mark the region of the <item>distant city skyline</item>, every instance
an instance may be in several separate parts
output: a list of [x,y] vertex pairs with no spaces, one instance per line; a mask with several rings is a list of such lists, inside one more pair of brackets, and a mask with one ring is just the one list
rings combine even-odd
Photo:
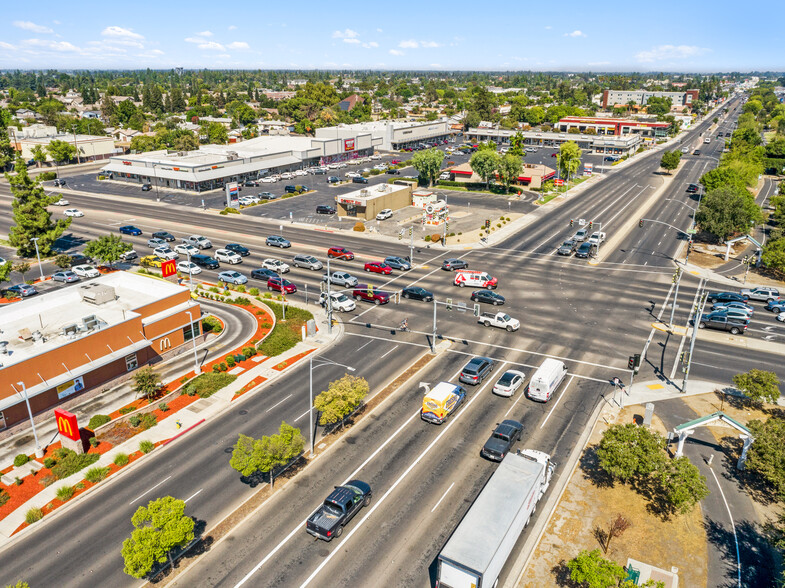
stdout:
[[31,8],[19,3],[6,6],[0,29],[0,69],[167,69],[172,67],[218,69],[330,69],[539,71],[678,72],[785,71],[785,41],[771,29],[761,26],[760,16],[782,11],[782,4],[769,0],[756,4],[755,19],[741,11],[738,4],[723,0],[709,5],[662,0],[655,6],[643,4],[594,8],[573,0],[532,5],[505,0],[486,6],[460,1],[446,5],[404,0],[393,5],[349,6],[341,11],[307,0],[298,4],[235,2],[228,7],[205,2],[174,3],[139,0],[131,8],[126,4],[102,4],[95,10],[75,10],[73,6],[45,0]]

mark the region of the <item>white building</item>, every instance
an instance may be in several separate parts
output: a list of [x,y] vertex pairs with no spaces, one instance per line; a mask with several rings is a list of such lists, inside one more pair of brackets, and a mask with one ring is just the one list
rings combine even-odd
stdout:
[[447,118],[434,121],[380,121],[366,122],[316,129],[316,138],[342,138],[353,133],[370,133],[374,139],[380,141],[380,149],[387,151],[395,151],[408,148],[412,148],[424,143],[447,140],[451,134]]

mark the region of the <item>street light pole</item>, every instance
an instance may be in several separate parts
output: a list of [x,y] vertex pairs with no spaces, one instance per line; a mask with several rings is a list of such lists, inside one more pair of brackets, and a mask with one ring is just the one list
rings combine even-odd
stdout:
[[194,359],[195,362],[194,367],[195,376],[199,374],[200,372],[196,342],[196,333],[193,319],[191,311],[186,311],[186,313],[189,317],[189,320],[191,324],[191,332],[193,345]]
[[34,436],[36,447],[35,455],[39,458],[43,457],[44,453],[41,447],[38,439],[34,421],[27,393],[25,384],[23,382],[19,382],[16,384],[22,387],[22,391],[26,404]]
[[[685,368],[681,391],[682,394],[686,394],[687,390],[687,386],[694,348],[700,321],[702,317],[706,301],[706,295],[704,293],[698,306],[697,313],[694,317],[693,322],[693,332],[690,344],[688,360]],[[703,279],[698,289],[702,290],[706,281]]]
[[[313,355],[311,355],[309,361],[309,427],[310,449],[310,457],[313,458],[315,454],[314,449],[315,440],[313,418]],[[316,368],[328,365],[334,365],[344,368],[353,373],[356,369],[350,366],[338,363],[328,359],[320,358],[323,363],[317,364]]]
[[39,269],[41,281],[44,281],[44,276],[42,268],[40,255],[38,246],[37,242],[39,239],[39,237],[34,237],[36,238],[31,238],[35,246],[36,254],[38,262]]

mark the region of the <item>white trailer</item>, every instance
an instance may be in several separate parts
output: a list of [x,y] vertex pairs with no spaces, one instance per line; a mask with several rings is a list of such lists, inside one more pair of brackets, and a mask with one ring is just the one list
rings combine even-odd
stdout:
[[491,588],[496,586],[499,575],[524,528],[528,523],[537,503],[547,490],[554,468],[549,455],[539,451],[529,449],[506,455],[495,472],[491,477],[445,545],[438,557],[437,588]]

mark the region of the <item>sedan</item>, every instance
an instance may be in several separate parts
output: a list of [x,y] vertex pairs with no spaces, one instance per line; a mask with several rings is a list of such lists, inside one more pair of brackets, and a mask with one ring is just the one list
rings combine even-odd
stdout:
[[561,255],[570,256],[575,250],[577,245],[576,240],[570,239],[565,241],[564,241],[557,251],[558,254]]
[[733,292],[710,292],[707,297],[707,302],[711,303],[722,302],[729,302],[733,301],[746,303],[745,298],[740,294]]
[[392,273],[392,268],[389,266],[381,262],[369,262],[364,265],[364,271],[369,272],[378,273],[388,275]]
[[458,269],[468,269],[469,265],[464,260],[453,258],[443,260],[442,267],[443,270],[454,271]]
[[273,271],[276,275],[286,273],[290,271],[290,266],[284,262],[277,259],[269,258],[262,261],[262,268],[268,269]]
[[153,250],[154,254],[166,260],[177,259],[179,258],[179,254],[175,251],[170,249],[167,245],[162,247],[158,247]]
[[393,217],[393,211],[390,209],[382,209],[376,216],[376,220],[385,220]]
[[328,249],[327,254],[328,257],[350,261],[354,259],[354,253],[343,247],[332,247]]
[[434,297],[433,293],[421,287],[415,286],[410,286],[402,289],[402,294],[403,298],[410,299],[421,300],[427,302],[432,302]]
[[492,392],[500,396],[508,397],[512,397],[525,380],[525,373],[515,370],[507,370],[501,377],[494,386]]
[[70,204],[69,201],[61,197],[58,201],[54,202],[53,205],[58,206],[67,206]]
[[52,280],[56,281],[68,283],[76,282],[80,280],[80,278],[77,274],[70,270],[65,270],[56,272],[52,276]]
[[243,257],[250,256],[250,250],[242,245],[235,243],[230,243],[225,246],[225,250],[226,249],[233,252],[238,254]]
[[140,265],[143,267],[156,267],[160,268],[166,260],[156,255],[150,255],[143,257],[140,261]]
[[147,240],[147,246],[151,248],[168,247],[167,241],[161,238],[152,238]]
[[72,270],[76,275],[80,277],[91,278],[100,276],[100,272],[92,266],[87,264],[83,265],[73,266]]
[[291,247],[291,243],[286,239],[280,236],[274,235],[267,237],[266,242],[266,246],[276,246],[282,248],[286,248]]
[[785,313],[785,300],[781,299],[776,299],[778,300],[773,300],[767,303],[766,309],[777,314]]
[[63,214],[67,217],[84,217],[84,213],[78,209],[74,208],[70,209],[66,209]]
[[345,177],[350,178],[361,177],[361,174],[357,172],[353,171],[352,171],[345,173]]
[[132,225],[127,225],[119,228],[119,233],[128,235],[137,236],[142,235],[142,230]]
[[725,308],[727,309],[717,310],[707,314],[711,319],[715,316],[724,317],[731,319],[738,319],[750,321],[752,315],[746,311],[742,309],[730,308]]
[[776,316],[776,320],[781,322],[785,322],[785,312],[781,312]]
[[411,270],[411,264],[406,259],[399,257],[395,256],[391,256],[384,259],[384,264],[394,269],[403,270]]
[[478,290],[471,293],[471,300],[475,302],[479,302],[491,304],[496,306],[505,304],[505,298],[499,294],[491,290]]
[[254,204],[258,204],[260,201],[257,197],[253,196],[246,196],[239,198],[238,203],[243,206],[249,206]]
[[183,243],[175,246],[173,250],[184,255],[191,256],[199,254],[199,249],[192,245]]
[[237,264],[242,263],[242,258],[239,254],[234,252],[227,249],[217,249],[214,254],[214,257],[220,262],[232,264]]
[[38,293],[34,286],[26,284],[17,284],[8,288],[7,291],[8,292],[15,294],[21,297],[27,297]]
[[714,304],[711,308],[712,311],[719,311],[729,309],[734,309],[748,313],[751,317],[754,313],[754,309],[751,305],[739,302],[732,302],[719,302]]
[[329,178],[328,176],[327,183],[330,184],[336,184],[341,182],[341,180],[339,177],[335,176],[330,176]]
[[186,261],[182,261],[177,264],[176,268],[178,272],[193,275],[201,273],[202,269],[193,262]]
[[268,279],[267,286],[268,290],[273,291],[277,291],[282,292],[286,294],[291,294],[296,292],[297,290],[296,286],[291,282],[281,277],[272,277]]
[[236,271],[230,270],[228,271],[220,272],[218,275],[218,280],[222,282],[235,284],[236,285],[244,284],[248,281],[247,277]]
[[170,233],[166,231],[159,231],[152,233],[152,238],[154,238],[163,240],[167,242],[171,242],[175,241],[175,236]]
[[336,210],[334,207],[326,205],[317,205],[316,209],[316,213],[319,214],[328,214],[326,215],[336,214]]
[[257,195],[262,199],[267,200],[272,200],[276,199],[280,197],[280,195],[277,195],[270,192],[262,192]]

